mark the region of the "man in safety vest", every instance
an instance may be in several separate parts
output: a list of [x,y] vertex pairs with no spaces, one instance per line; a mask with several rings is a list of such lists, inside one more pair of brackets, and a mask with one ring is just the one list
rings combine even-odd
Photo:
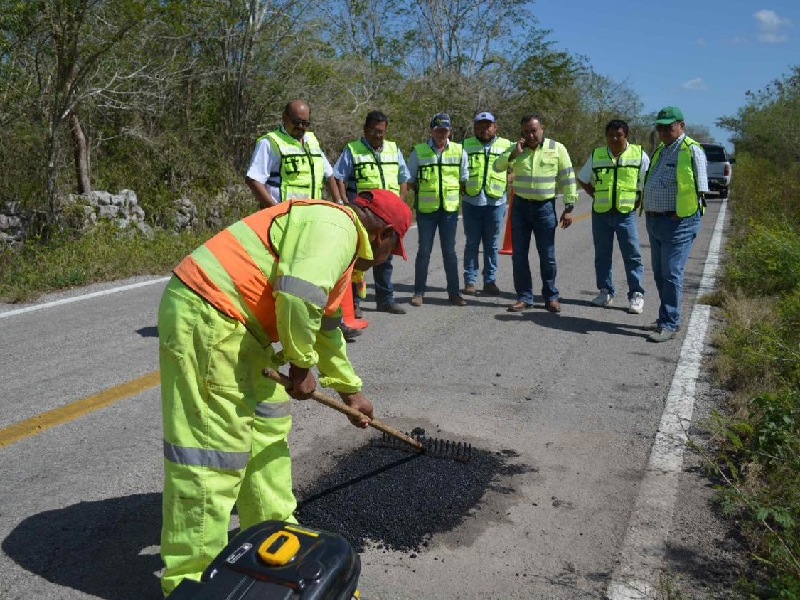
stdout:
[[622,120],[611,120],[604,131],[608,145],[596,148],[579,173],[577,182],[593,199],[592,228],[595,256],[594,260],[596,283],[599,293],[592,301],[595,306],[606,307],[612,304],[615,293],[612,263],[614,237],[616,236],[623,259],[628,287],[628,313],[639,314],[643,313],[645,291],[642,283],[644,267],[640,249],[636,208],[640,206],[645,175],[649,166],[649,158],[641,146],[628,143],[629,124]]
[[643,207],[646,217],[646,225],[651,247],[651,258],[654,278],[660,301],[658,318],[648,339],[654,342],[663,342],[673,339],[680,326],[682,294],[685,265],[694,241],[701,229],[701,219],[705,205],[704,194],[708,192],[706,156],[700,144],[686,135],[683,113],[678,107],[670,106],[659,111],[655,124],[660,143],[654,153],[645,181],[643,197]]
[[432,118],[430,125],[430,137],[427,143],[415,145],[409,158],[409,169],[412,176],[408,186],[416,192],[415,203],[419,243],[415,263],[414,294],[410,302],[415,307],[422,306],[426,288],[430,257],[437,228],[439,234],[447,285],[448,301],[455,306],[465,306],[466,302],[460,292],[457,259],[455,247],[459,211],[461,182],[466,181],[468,177],[467,161],[460,144],[450,141],[452,126],[449,114],[439,113]]
[[283,110],[281,127],[258,139],[245,180],[262,209],[290,199],[323,199],[323,185],[327,187],[332,201],[342,204],[342,198],[333,177],[333,171],[314,134],[307,129],[311,126],[309,105],[304,100],[296,100],[287,104]]
[[[555,231],[560,221],[562,228],[568,228],[572,222],[571,213],[578,198],[574,172],[568,152],[561,143],[545,137],[541,117],[536,114],[524,115],[521,121],[521,138],[508,152],[497,159],[494,166],[497,172],[514,171],[514,204],[511,212],[512,242],[512,266],[517,302],[508,308],[509,312],[521,312],[533,306],[533,288],[528,256],[530,247],[531,236],[534,236],[539,259],[544,306],[549,312],[560,313],[559,291],[556,287]],[[556,213],[556,199],[559,189],[563,195],[564,209],[559,219]]]
[[498,295],[500,291],[496,283],[499,258],[499,241],[507,205],[507,174],[495,171],[493,167],[497,158],[512,146],[512,142],[497,135],[497,124],[495,116],[489,112],[481,112],[474,118],[474,136],[464,140],[463,147],[468,163],[469,176],[464,185],[462,200],[463,225],[466,238],[464,254],[464,294],[477,295],[477,289],[479,245],[483,244],[484,259],[483,270],[483,295]]
[[[407,185],[410,175],[402,153],[395,142],[386,140],[389,118],[382,111],[372,111],[367,114],[361,139],[351,142],[346,146],[334,167],[334,176],[339,186],[341,197],[351,199],[359,192],[376,189],[388,189],[398,194],[404,201],[407,193]],[[394,314],[405,314],[406,310],[395,301],[392,281],[393,265],[390,257],[386,262],[373,268],[375,287],[375,299],[378,310]],[[356,301],[356,318],[360,318],[358,294],[353,294]]]
[[[393,253],[407,258],[402,239],[412,223],[412,211],[395,193],[385,190],[361,193],[347,207],[319,200],[292,200],[252,214],[216,235],[179,263],[162,297],[158,318],[165,467],[161,553],[166,568],[161,583],[166,596],[185,578],[196,579],[227,543],[230,513],[236,505],[242,529],[269,519],[295,522],[288,437],[292,424],[290,398],[308,399],[318,384],[310,369],[318,366],[321,385],[337,390],[343,401],[363,413],[365,419],[352,422],[365,428],[374,411],[349,360],[343,335],[337,326],[342,314],[340,306],[353,269],[365,270],[386,260]],[[277,368],[288,362],[291,386],[287,389],[260,375],[265,367]]]

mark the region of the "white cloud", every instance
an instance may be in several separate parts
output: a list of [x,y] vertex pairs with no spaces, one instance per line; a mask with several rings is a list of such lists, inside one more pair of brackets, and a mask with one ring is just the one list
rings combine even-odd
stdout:
[[698,77],[687,81],[681,84],[681,88],[691,91],[704,91],[708,89],[706,84],[703,79]]
[[782,43],[788,41],[789,37],[787,31],[792,27],[792,23],[790,19],[778,15],[775,11],[763,9],[753,14],[758,23],[758,40],[765,43]]

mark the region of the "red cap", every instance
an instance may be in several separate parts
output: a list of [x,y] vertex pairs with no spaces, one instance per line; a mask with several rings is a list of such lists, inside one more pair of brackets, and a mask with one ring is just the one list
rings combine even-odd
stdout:
[[409,206],[395,193],[389,190],[377,189],[360,193],[350,202],[356,205],[369,210],[392,227],[398,236],[398,242],[392,253],[401,256],[407,261],[407,255],[403,243],[403,238],[410,227],[412,222],[412,212]]

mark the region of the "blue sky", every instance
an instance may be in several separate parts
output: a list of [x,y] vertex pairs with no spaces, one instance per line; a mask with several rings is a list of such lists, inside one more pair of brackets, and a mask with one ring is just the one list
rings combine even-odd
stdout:
[[674,105],[681,108],[688,123],[707,125],[717,140],[732,148],[728,140],[730,134],[714,125],[716,118],[735,114],[746,102],[746,91],[763,89],[767,84],[789,73],[791,66],[800,65],[800,0],[784,0],[768,3],[757,0],[673,0],[669,2],[652,2],[648,0],[620,0],[608,3],[585,0],[537,0],[532,8],[541,28],[552,30],[549,39],[561,49],[589,57],[594,70],[617,81],[625,81],[644,103],[644,112],[654,112],[665,106]]

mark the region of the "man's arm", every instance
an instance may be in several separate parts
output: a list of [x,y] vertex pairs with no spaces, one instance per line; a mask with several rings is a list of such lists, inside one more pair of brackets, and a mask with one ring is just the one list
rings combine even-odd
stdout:
[[338,204],[343,204],[342,197],[342,189],[339,184],[338,180],[332,175],[326,178],[326,184],[330,197],[332,201]]
[[263,139],[257,143],[245,178],[245,182],[262,209],[275,205],[279,202],[273,197],[269,188],[266,184],[270,174],[271,162],[271,148],[268,139]]
[[245,180],[246,184],[249,188],[262,209],[277,205],[277,203],[273,198],[269,189],[266,185],[246,175]]

